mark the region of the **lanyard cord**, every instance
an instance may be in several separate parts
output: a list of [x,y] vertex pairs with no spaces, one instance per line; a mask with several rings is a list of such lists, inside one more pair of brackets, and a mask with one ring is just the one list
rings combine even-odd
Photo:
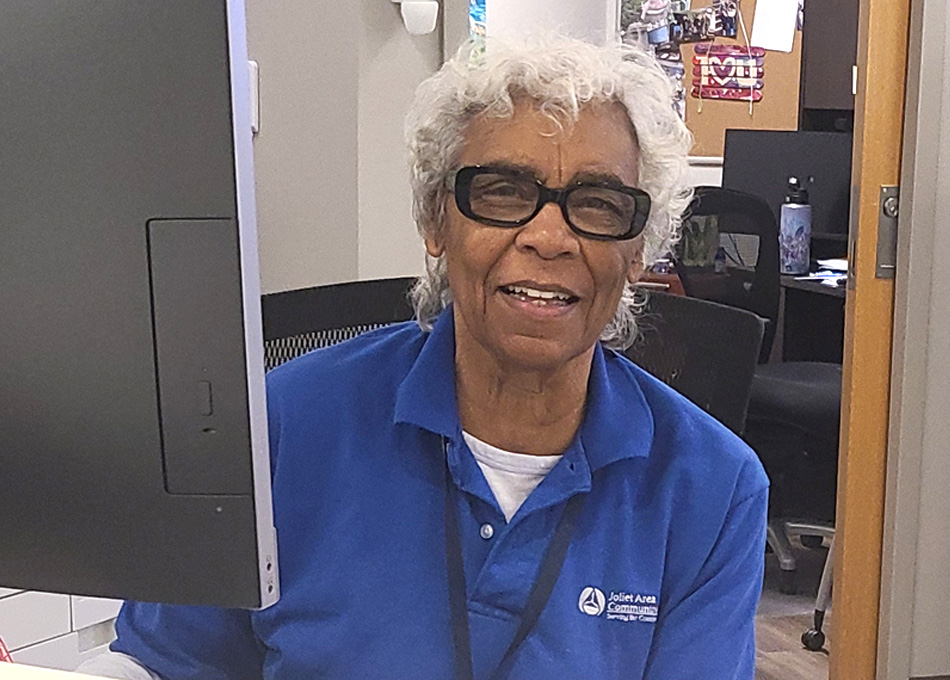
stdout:
[[455,672],[453,677],[457,680],[474,680],[471,652],[471,642],[467,606],[467,591],[460,536],[458,529],[458,515],[455,484],[451,477],[446,458],[445,520],[446,554],[449,592],[455,660]]
[[[453,640],[455,653],[455,680],[474,680],[467,602],[467,590],[460,534],[458,527],[457,490],[448,467],[447,442],[443,437],[443,452],[445,456],[445,516],[446,556]],[[538,577],[531,590],[519,626],[500,663],[490,677],[497,678],[502,669],[506,669],[520,646],[534,627],[552,592],[562,568],[578,517],[586,499],[586,494],[577,493],[569,499],[542,562]]]

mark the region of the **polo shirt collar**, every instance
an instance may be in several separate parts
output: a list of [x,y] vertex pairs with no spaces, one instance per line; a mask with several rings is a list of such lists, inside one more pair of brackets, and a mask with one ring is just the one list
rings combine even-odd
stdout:
[[578,433],[592,471],[598,470],[612,463],[625,459],[649,456],[653,441],[654,423],[652,412],[634,374],[634,369],[611,350],[605,350],[598,341],[595,349],[588,386],[587,411]]
[[[654,421],[645,397],[630,367],[597,343],[594,353],[589,381],[587,410],[579,432],[579,442],[592,472],[619,460],[648,456],[653,441]],[[395,407],[394,422],[411,424],[453,440],[460,438],[461,432],[455,389],[455,331],[452,310],[451,306],[440,314],[413,365],[398,389]]]
[[397,390],[394,418],[394,422],[412,424],[450,439],[458,438],[461,431],[455,389],[455,332],[452,308],[448,307],[439,315],[418,356]]

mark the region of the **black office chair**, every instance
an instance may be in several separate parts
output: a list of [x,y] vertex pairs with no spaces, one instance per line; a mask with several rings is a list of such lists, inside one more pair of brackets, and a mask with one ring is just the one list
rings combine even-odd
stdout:
[[[778,229],[772,209],[759,197],[717,187],[698,187],[686,218],[693,221],[715,219],[720,241],[727,255],[726,271],[717,273],[714,267],[677,263],[677,269],[687,294],[751,310],[770,320],[753,383],[745,434],[746,441],[757,451],[771,479],[769,543],[778,558],[785,592],[794,592],[795,562],[788,535],[800,535],[806,545],[820,544],[823,539],[833,539],[841,395],[841,365],[815,362],[789,362],[767,363],[775,333],[780,291]],[[808,649],[819,649],[825,640],[820,628],[831,582],[832,557],[829,550],[819,592],[825,599],[816,603],[816,626],[802,638]]]
[[637,342],[625,352],[627,357],[698,405],[740,436],[744,429],[752,382],[766,324],[758,315],[739,309],[698,299],[651,291],[646,310],[639,320],[641,335]]
[[413,318],[413,310],[408,294],[416,279],[410,277],[341,283],[264,295],[262,299],[262,312],[265,349],[265,366],[268,370],[314,349],[333,345],[371,330]]

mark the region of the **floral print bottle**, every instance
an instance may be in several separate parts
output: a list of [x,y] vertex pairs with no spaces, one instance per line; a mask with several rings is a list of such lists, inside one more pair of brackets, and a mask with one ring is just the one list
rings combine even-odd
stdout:
[[809,203],[807,190],[802,187],[797,177],[789,177],[788,188],[784,203],[781,207],[779,242],[780,250],[780,270],[783,275],[797,275],[808,274],[810,267],[810,249],[812,209]]

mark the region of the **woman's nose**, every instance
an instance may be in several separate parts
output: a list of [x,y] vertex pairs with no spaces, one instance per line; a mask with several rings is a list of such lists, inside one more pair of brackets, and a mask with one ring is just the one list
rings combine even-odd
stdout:
[[579,244],[577,235],[573,232],[565,220],[559,205],[553,202],[545,205],[539,213],[529,222],[520,228],[515,241],[518,248],[534,251],[544,259],[554,259],[558,257],[574,255],[579,252]]

